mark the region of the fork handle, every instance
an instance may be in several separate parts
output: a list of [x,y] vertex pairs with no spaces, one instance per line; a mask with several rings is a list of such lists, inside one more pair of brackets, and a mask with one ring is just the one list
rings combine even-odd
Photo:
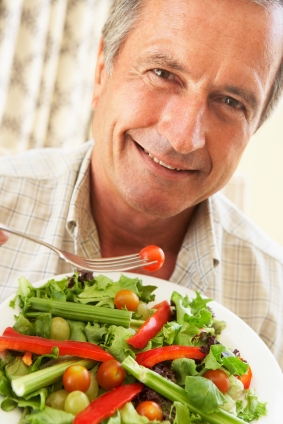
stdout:
[[34,237],[21,232],[10,228],[2,224],[0,224],[0,229],[13,234],[27,239],[34,242],[42,245],[54,251],[58,254],[60,255],[60,250],[59,250],[55,247],[44,241]]

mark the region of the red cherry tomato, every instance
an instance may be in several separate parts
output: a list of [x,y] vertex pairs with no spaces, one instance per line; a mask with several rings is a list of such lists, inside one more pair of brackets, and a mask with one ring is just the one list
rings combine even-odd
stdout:
[[124,382],[126,372],[124,368],[122,367],[120,362],[114,359],[112,360],[108,360],[104,362],[99,366],[96,374],[96,378],[99,386],[106,390],[110,390],[119,386]]
[[159,247],[157,246],[151,245],[144,248],[139,252],[139,256],[144,259],[149,259],[147,260],[152,261],[156,260],[157,262],[153,264],[148,266],[144,266],[143,268],[149,271],[156,271],[160,269],[164,263],[165,257],[163,250]]
[[91,378],[90,377],[89,371],[84,366],[80,365],[70,365],[65,371],[63,375],[63,380],[62,378],[64,388],[69,392],[76,391],[86,392],[90,385]]
[[117,292],[114,298],[114,304],[117,309],[124,309],[126,306],[126,310],[134,312],[138,308],[139,302],[139,297],[131,290],[125,289],[118,292]]
[[155,421],[153,420],[162,421],[163,417],[163,413],[161,408],[160,405],[155,402],[151,401],[144,401],[139,404],[136,409],[139,415],[147,417],[150,421]]
[[250,367],[250,365],[247,372],[248,373],[243,374],[241,377],[237,377],[243,384],[244,385],[244,389],[248,389],[250,386],[251,381],[252,377],[252,371]]
[[217,387],[222,393],[226,393],[229,389],[230,387],[230,383],[228,375],[223,371],[219,369],[215,369],[217,370],[209,370],[202,376],[209,379],[217,386]]

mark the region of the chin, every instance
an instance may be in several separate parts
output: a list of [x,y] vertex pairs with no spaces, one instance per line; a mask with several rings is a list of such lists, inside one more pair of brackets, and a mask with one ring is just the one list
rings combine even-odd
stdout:
[[175,199],[168,195],[165,197],[161,195],[159,196],[146,195],[140,196],[129,196],[129,192],[125,199],[130,207],[139,212],[153,217],[166,219],[177,215],[187,209],[193,206],[189,202],[185,203],[182,199],[182,201]]

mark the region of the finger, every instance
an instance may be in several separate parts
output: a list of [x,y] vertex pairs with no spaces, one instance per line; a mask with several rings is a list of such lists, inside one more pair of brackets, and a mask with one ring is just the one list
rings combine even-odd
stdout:
[[8,233],[2,230],[0,230],[0,245],[4,244],[5,243],[6,243],[9,238],[9,237]]

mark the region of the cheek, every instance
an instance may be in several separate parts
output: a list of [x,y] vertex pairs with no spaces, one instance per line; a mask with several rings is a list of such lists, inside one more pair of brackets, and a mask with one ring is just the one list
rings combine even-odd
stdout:
[[228,131],[214,134],[213,140],[211,139],[207,142],[207,146],[209,153],[213,166],[213,174],[217,173],[221,175],[225,174],[225,177],[230,178],[236,169],[244,151],[248,143],[248,139],[249,139],[243,130],[238,128],[236,130],[235,128]]
[[118,126],[121,127],[121,131],[126,131],[130,129],[149,127],[153,125],[158,121],[162,108],[162,100],[141,80],[132,80],[114,88],[113,92],[114,96],[110,99],[111,103],[112,109],[116,111],[116,121]]

